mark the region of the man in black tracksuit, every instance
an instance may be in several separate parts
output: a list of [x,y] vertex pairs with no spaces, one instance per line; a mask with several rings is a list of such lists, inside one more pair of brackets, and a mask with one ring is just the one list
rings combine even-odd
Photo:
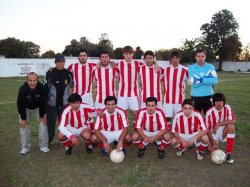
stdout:
[[56,55],[55,60],[56,67],[46,73],[46,76],[43,83],[48,94],[47,109],[46,113],[48,128],[49,144],[51,144],[54,138],[55,132],[55,127],[57,118],[60,119],[60,116],[64,108],[67,103],[67,100],[70,93],[70,88],[74,87],[73,86],[73,80],[72,73],[66,69],[64,67],[65,63],[65,59],[63,55],[60,54]]

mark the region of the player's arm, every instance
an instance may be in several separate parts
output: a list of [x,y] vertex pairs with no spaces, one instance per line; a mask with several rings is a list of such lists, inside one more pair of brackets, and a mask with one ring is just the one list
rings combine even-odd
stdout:
[[192,146],[195,141],[199,138],[206,134],[207,134],[207,130],[200,130],[202,131],[198,131],[200,132],[194,136],[188,141],[188,145],[191,146]]
[[123,141],[128,132],[128,127],[125,127],[122,132],[118,140],[117,149],[118,150],[122,150],[123,145]]
[[39,105],[39,113],[40,119],[39,121],[45,125],[46,123],[45,114],[47,103],[47,94],[45,90],[43,88],[42,84],[39,83],[40,86],[39,87],[40,94]]
[[167,132],[167,130],[166,129],[162,129],[158,132],[159,133],[154,136],[149,137],[149,142],[152,143],[159,138],[162,137],[163,134]]
[[23,126],[27,125],[27,122],[26,117],[27,119],[26,110],[26,104],[25,97],[26,99],[25,95],[24,90],[21,89],[23,88],[20,88],[18,93],[17,104],[18,112],[20,116],[20,124],[22,128]]
[[149,142],[149,137],[147,137],[144,133],[142,129],[138,128],[137,129],[138,133],[142,139],[145,143]]
[[172,132],[175,138],[181,143],[184,148],[189,146],[187,141],[184,140],[179,134],[179,132]]
[[209,129],[207,134],[209,139],[210,144],[209,149],[209,151],[213,152],[216,148],[218,148],[217,142],[213,139],[212,133],[211,130],[210,131]]

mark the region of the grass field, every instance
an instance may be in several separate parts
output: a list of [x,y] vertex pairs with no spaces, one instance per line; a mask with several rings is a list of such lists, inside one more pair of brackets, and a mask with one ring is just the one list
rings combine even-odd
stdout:
[[[108,157],[101,156],[100,152],[96,147],[92,155],[86,155],[83,143],[79,146],[73,149],[73,154],[70,156],[65,156],[64,151],[57,139],[52,146],[50,153],[44,154],[39,151],[38,144],[38,139],[37,126],[33,123],[31,130],[31,137],[32,149],[31,153],[26,156],[19,155],[20,147],[18,120],[18,115],[16,107],[16,100],[18,89],[23,83],[24,78],[1,78],[0,81],[0,170],[0,187],[21,186],[117,186],[211,186],[238,186],[236,187],[250,186],[250,162],[249,158],[250,152],[250,83],[250,74],[219,73],[219,84],[215,87],[215,91],[220,91],[225,93],[228,102],[234,110],[237,119],[236,128],[236,136],[235,151],[234,155],[235,163],[231,165],[225,163],[222,165],[217,165],[213,164],[210,158],[210,154],[206,152],[204,160],[198,161],[194,156],[194,149],[190,150],[180,157],[175,156],[175,150],[170,147],[167,150],[166,158],[159,160],[155,145],[150,145],[142,159],[136,158],[137,150],[134,145],[130,146],[125,160],[120,164],[112,164]],[[223,150],[226,145],[222,145]],[[188,87],[188,96],[190,88]]]

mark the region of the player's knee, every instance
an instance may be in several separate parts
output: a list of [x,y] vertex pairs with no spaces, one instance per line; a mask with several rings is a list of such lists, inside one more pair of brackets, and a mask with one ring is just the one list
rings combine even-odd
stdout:
[[129,133],[125,136],[125,140],[127,143],[131,143],[132,141],[131,133],[130,135]]
[[58,134],[58,140],[62,141],[64,139],[64,135],[60,132]]
[[97,143],[98,139],[96,135],[92,135],[91,138],[91,142],[93,143]]
[[163,139],[168,142],[169,141],[171,137],[170,137],[169,133],[164,133],[163,135]]
[[177,146],[178,144],[178,142],[176,138],[172,138],[171,143],[172,146]]
[[133,141],[137,141],[139,138],[139,134],[136,132],[135,131],[132,135],[132,139]]
[[230,133],[234,133],[235,132],[235,128],[234,124],[228,124],[227,126],[229,134]]
[[208,144],[209,143],[209,139],[207,135],[203,135],[201,138],[201,140],[204,144]]
[[81,137],[85,138],[83,139],[86,140],[90,140],[91,136],[91,133],[89,131],[85,130],[84,129],[81,133]]

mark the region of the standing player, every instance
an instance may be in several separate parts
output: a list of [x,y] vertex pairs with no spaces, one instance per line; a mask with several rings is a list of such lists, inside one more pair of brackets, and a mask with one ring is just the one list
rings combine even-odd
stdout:
[[221,142],[227,142],[226,150],[226,154],[227,154],[226,160],[229,164],[234,162],[232,154],[233,150],[235,135],[235,128],[234,123],[236,122],[235,119],[234,114],[231,108],[227,103],[226,105],[226,99],[223,93],[215,93],[213,96],[213,104],[214,106],[207,111],[206,116],[206,124],[208,127],[208,136],[211,144],[210,145],[208,149],[212,152],[213,151],[218,148],[218,143]]
[[165,68],[164,73],[164,89],[165,95],[163,107],[163,110],[169,122],[174,115],[174,114],[180,111],[182,107],[181,106],[182,103],[185,98],[185,83],[188,79],[188,73],[187,68],[181,65],[180,62],[180,55],[178,51],[173,51],[170,56],[170,65]]
[[86,152],[88,153],[92,153],[92,146],[90,141],[91,135],[90,129],[88,128],[86,123],[89,118],[93,116],[95,112],[95,108],[87,104],[83,103],[82,104],[82,99],[80,95],[76,93],[74,93],[70,95],[68,99],[69,105],[65,107],[60,119],[58,138],[65,146],[65,152],[67,155],[71,155],[73,145],[78,145],[78,136],[80,136],[85,140]]
[[172,124],[172,133],[174,134],[174,138],[172,139],[172,143],[177,149],[177,156],[181,156],[185,150],[189,147],[193,146],[194,143],[197,148],[196,155],[198,160],[202,160],[203,158],[203,150],[207,147],[209,142],[207,134],[207,129],[204,123],[203,118],[199,112],[194,111],[193,102],[191,99],[185,99],[182,104],[182,108],[183,110],[175,114]]
[[197,62],[194,64],[189,66],[188,70],[189,80],[189,81],[191,85],[191,97],[194,101],[194,105],[195,109],[206,114],[206,112],[212,105],[213,85],[217,84],[218,81],[217,74],[213,65],[205,62],[206,56],[206,51],[202,49],[197,49],[196,51],[196,55],[195,57]]
[[33,112],[38,122],[39,139],[39,143],[40,151],[46,153],[50,151],[48,148],[48,134],[45,116],[46,100],[47,97],[42,85],[38,80],[38,77],[36,73],[32,72],[31,72],[27,74],[27,81],[20,88],[18,93],[17,104],[18,112],[20,116],[20,130],[21,148],[21,152],[19,152],[23,155],[26,155],[30,150],[31,145],[30,144],[30,135],[29,122],[32,114]]
[[104,109],[105,107],[104,101],[106,97],[111,96],[116,96],[115,83],[116,80],[118,76],[118,70],[115,66],[113,69],[110,65],[110,57],[108,52],[106,51],[102,51],[100,55],[100,67],[95,69],[94,72],[94,79],[96,83],[96,90],[95,103],[95,107],[98,109]]
[[88,62],[88,55],[86,50],[84,49],[80,49],[78,58],[79,62],[77,63],[71,64],[67,69],[73,73],[73,77],[74,83],[73,93],[77,93],[82,97],[82,101],[92,106],[93,106],[92,90],[93,76],[93,71],[96,65],[96,64]]
[[139,70],[141,82],[141,108],[145,108],[146,106],[146,98],[150,97],[154,97],[157,98],[157,106],[158,108],[162,108],[161,83],[163,77],[163,73],[164,69],[160,67],[158,71],[154,64],[154,58],[155,56],[153,52],[151,51],[146,51],[144,54],[144,58],[145,64],[140,67],[140,72]]
[[135,145],[139,148],[138,157],[143,157],[144,153],[146,149],[145,144],[161,141],[161,142],[158,148],[159,156],[160,159],[164,158],[165,154],[165,150],[169,144],[170,142],[170,136],[168,132],[169,128],[169,125],[162,110],[158,108],[157,107],[157,99],[154,97],[148,97],[146,100],[146,108],[144,108],[140,110],[136,121],[136,125],[135,127],[136,131],[133,132],[132,138]]
[[131,145],[131,136],[128,132],[129,125],[128,122],[127,116],[125,111],[117,107],[116,108],[117,102],[117,100],[115,96],[109,96],[105,99],[104,103],[105,105],[105,109],[103,109],[103,117],[101,118],[98,116],[96,121],[94,133],[96,134],[91,137],[93,143],[99,143],[98,147],[101,148],[102,154],[105,155],[111,152],[110,142],[111,143],[117,141],[117,150],[119,151],[123,150],[124,153],[126,153],[126,148],[130,143]]

